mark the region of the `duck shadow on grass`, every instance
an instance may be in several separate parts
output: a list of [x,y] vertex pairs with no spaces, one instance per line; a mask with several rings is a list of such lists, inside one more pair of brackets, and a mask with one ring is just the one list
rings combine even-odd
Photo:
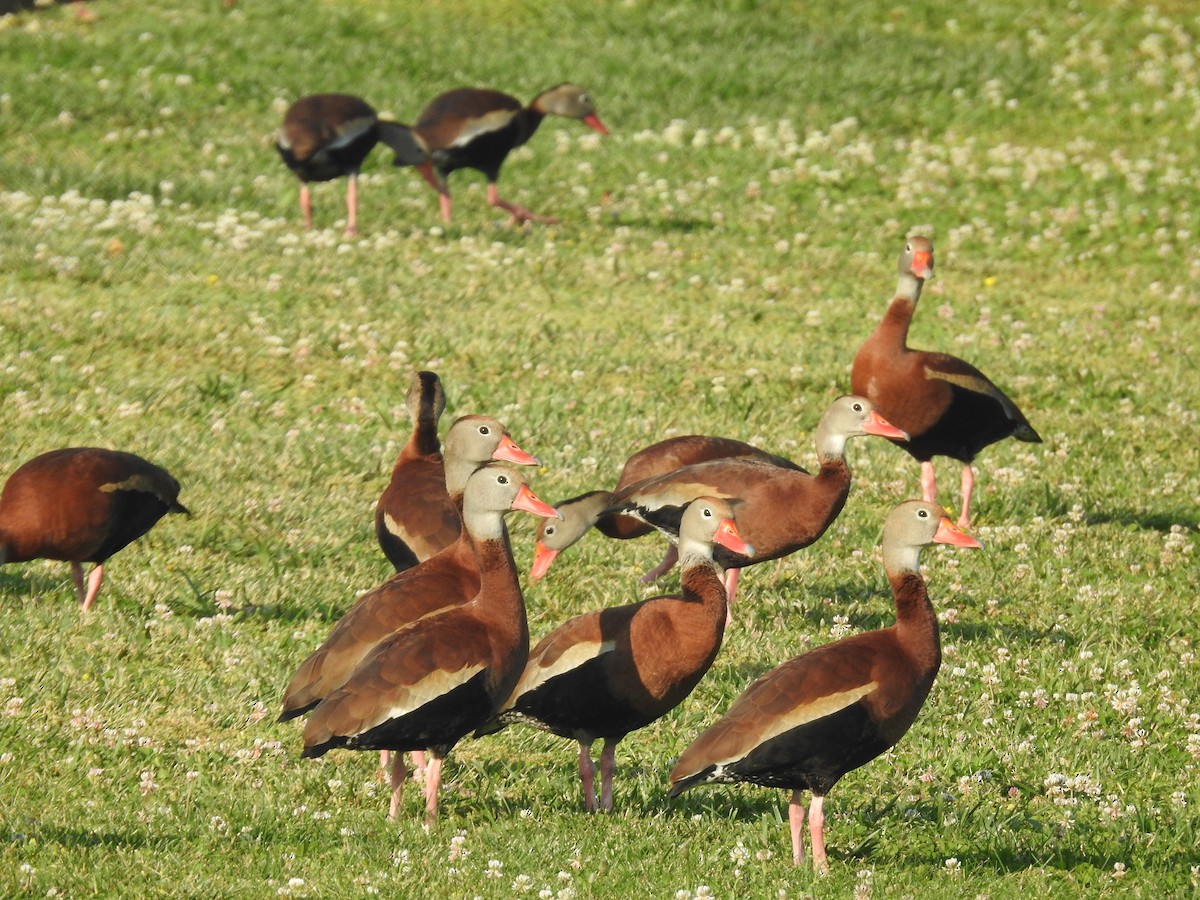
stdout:
[[1188,531],[1194,531],[1200,521],[1200,507],[1190,509],[1177,509],[1149,512],[1137,510],[1092,510],[1085,514],[1084,521],[1088,526],[1109,524],[1167,533],[1171,532],[1172,528],[1181,526]]
[[94,830],[76,827],[67,827],[45,824],[30,829],[26,837],[35,838],[42,844],[51,843],[70,850],[93,848],[123,849],[132,848],[142,848],[147,846],[147,839],[144,834],[134,831]]

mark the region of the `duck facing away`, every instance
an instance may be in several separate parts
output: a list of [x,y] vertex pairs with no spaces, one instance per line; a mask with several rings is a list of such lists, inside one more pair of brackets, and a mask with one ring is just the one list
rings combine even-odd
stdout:
[[527,107],[514,97],[495,90],[472,88],[459,88],[442,94],[432,100],[419,116],[413,128],[430,155],[438,177],[427,179],[438,192],[442,219],[450,223],[452,206],[447,179],[457,169],[470,168],[482,172],[488,180],[487,195],[489,205],[510,212],[512,224],[530,221],[553,223],[557,219],[538,215],[500,197],[497,185],[500,169],[510,152],[528,141],[548,114],[579,120],[601,134],[609,133],[598,117],[591,96],[579,85],[561,84],[539,94]]
[[[69,561],[82,612],[88,611],[100,591],[107,559],[146,533],[167,513],[189,513],[178,500],[180,485],[166,470],[130,453],[98,448],[65,448],[42,454],[20,466],[9,478],[0,494],[0,564],[42,558]],[[85,583],[83,571],[83,562],[95,563]]]
[[976,548],[980,545],[950,522],[941,506],[925,501],[909,501],[898,506],[886,520],[883,541],[884,567],[894,596],[897,624],[885,629],[858,634],[817,648],[787,662],[758,678],[731,706],[725,715],[690,744],[670,773],[671,798],[696,785],[743,782],[791,790],[789,818],[794,864],[803,864],[805,854],[802,830],[805,814],[803,791],[812,791],[808,815],[813,865],[820,874],[826,872],[823,799],[842,776],[893,747],[913,724],[933,684],[941,659],[937,621],[919,567],[920,549],[934,542]]
[[[576,543],[593,527],[609,538],[621,540],[633,539],[654,532],[653,527],[634,517],[607,512],[616,494],[633,484],[698,463],[717,459],[744,458],[756,459],[796,471],[805,471],[789,460],[761,450],[748,443],[728,438],[699,435],[688,435],[664,439],[629,456],[612,491],[591,491],[555,505],[563,520],[544,519],[539,526],[534,562],[530,575],[530,583],[535,583],[545,575],[559,554]],[[643,576],[643,582],[652,583],[672,568],[677,560],[677,549],[672,543],[662,563]]]
[[751,458],[720,459],[693,465],[630,486],[616,494],[610,510],[635,516],[674,539],[677,535],[684,507],[698,496],[714,496],[732,501],[741,535],[754,547],[754,554],[739,553],[719,546],[714,549],[716,562],[726,569],[728,601],[733,603],[740,568],[787,555],[816,542],[841,512],[850,491],[851,475],[844,455],[847,439],[864,434],[901,438],[905,434],[879,415],[870,402],[860,397],[847,396],[836,399],[821,417],[814,438],[819,466],[815,474]]
[[413,433],[397,458],[390,479],[375,508],[375,532],[381,548],[398,573],[425,560],[455,542],[461,529],[461,496],[469,474],[489,461],[501,461],[519,465],[539,465],[539,460],[518,447],[502,424],[490,417],[466,416],[456,420],[447,433],[444,453],[437,436],[437,423],[445,406],[445,396],[439,379],[433,372],[417,372],[407,395],[407,405],[414,422]]
[[354,95],[332,93],[308,95],[299,99],[287,109],[275,146],[284,162],[300,179],[299,200],[306,228],[312,229],[312,208],[309,184],[347,177],[347,223],[345,232],[349,236],[357,235],[357,176],[362,164],[376,144],[382,141],[394,151],[394,166],[417,166],[428,178],[432,178],[432,168],[424,148],[409,126],[380,119],[375,110],[364,100]]
[[[520,721],[579,742],[579,774],[587,811],[612,810],[616,744],[630,732],[646,726],[672,710],[688,696],[712,664],[721,645],[726,621],[726,596],[721,572],[712,559],[714,543],[745,555],[754,550],[742,540],[727,502],[706,496],[690,503],[679,528],[682,594],[656,597],[633,604],[590,612],[570,620],[542,639],[533,651],[518,684],[496,720],[502,725]],[[601,756],[601,794],[597,801],[590,747],[598,737],[605,740]]]
[[343,684],[315,707],[304,730],[304,757],[318,757],[337,747],[393,751],[391,817],[395,817],[407,772],[401,751],[431,750],[425,780],[427,821],[436,819],[441,762],[461,738],[491,719],[514,688],[528,658],[528,629],[525,609],[503,517],[509,509],[522,509],[538,515],[558,515],[534,495],[517,469],[492,464],[471,475],[464,494],[464,534],[478,560],[481,588],[467,603],[442,609],[407,625],[374,646]]
[[898,261],[898,287],[882,321],[853,357],[851,390],[870,399],[887,419],[908,433],[908,439],[895,441],[921,463],[921,480],[924,499],[936,500],[936,480],[932,456],[948,456],[963,463],[961,486],[962,502],[957,524],[965,528],[970,522],[970,505],[974,484],[973,460],[984,447],[1010,436],[1022,441],[1040,443],[1041,439],[1014,402],[974,366],[956,357],[942,353],[914,350],[907,347],[907,335],[924,281],[933,275],[933,244],[927,237],[913,237],[907,241]]

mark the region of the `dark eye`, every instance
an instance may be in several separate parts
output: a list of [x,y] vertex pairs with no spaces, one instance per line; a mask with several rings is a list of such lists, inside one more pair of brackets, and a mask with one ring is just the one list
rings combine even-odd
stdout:
[[504,475],[498,475],[497,482],[502,485],[506,485],[509,484],[509,480],[508,476]]
[[861,412],[864,408],[861,403],[857,402],[853,404],[853,410],[857,412]]
[[711,518],[713,515],[712,509],[705,507],[702,513],[706,518]]
[[488,435],[492,432],[489,427],[485,425],[481,425],[479,428],[479,433],[482,435]]
[[547,526],[543,532],[544,536],[551,536],[555,533],[556,529],[552,526]]
[[905,247],[905,251],[906,253],[910,253],[914,250],[911,243],[906,243]]
[[924,518],[928,518],[929,514],[927,510],[923,509],[919,509],[917,513],[919,517]]

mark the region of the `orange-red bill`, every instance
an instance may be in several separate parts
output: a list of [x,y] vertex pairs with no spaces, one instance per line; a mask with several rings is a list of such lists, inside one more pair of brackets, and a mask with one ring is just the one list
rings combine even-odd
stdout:
[[751,558],[754,554],[754,547],[742,538],[734,521],[730,519],[722,519],[713,538],[714,542],[732,551]]
[[933,539],[935,543],[941,543],[965,548],[982,549],[980,542],[963,531],[946,517],[941,517],[938,528]]
[[530,583],[535,583],[545,576],[557,556],[559,551],[551,549],[539,540],[536,545],[534,562],[530,572]]
[[875,411],[871,410],[866,421],[862,427],[863,433],[901,440],[908,440],[909,436],[906,432],[894,426]]
[[933,260],[933,255],[931,251],[916,251],[913,255],[912,271],[915,276],[922,279],[927,279],[932,276]]
[[509,435],[503,434],[499,445],[492,455],[492,459],[520,465],[540,465],[540,461],[520,448]]
[[582,120],[585,124],[601,134],[607,135],[609,131],[595,114],[590,114]]
[[538,498],[527,485],[522,484],[516,497],[511,504],[511,509],[529,512],[539,516],[562,519],[562,515],[553,507]]

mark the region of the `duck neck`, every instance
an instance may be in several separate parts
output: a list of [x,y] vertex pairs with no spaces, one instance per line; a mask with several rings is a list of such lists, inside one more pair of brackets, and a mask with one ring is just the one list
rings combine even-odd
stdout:
[[907,334],[923,285],[923,281],[910,273],[899,274],[895,296],[890,303],[878,330],[885,333],[890,333],[903,344],[907,342]]
[[716,629],[718,642],[722,638],[727,615],[727,596],[721,569],[712,559],[711,550],[696,550],[682,541],[679,548],[680,558],[682,597],[684,601],[698,604],[703,607]]
[[441,446],[437,431],[438,417],[423,409],[415,421],[413,430],[407,445],[413,452],[422,456],[434,455],[440,452]]
[[[931,676],[937,672],[941,661],[940,641],[936,617],[928,596],[925,582],[915,564],[911,567],[888,568],[888,575],[894,598],[897,621],[897,633],[904,648],[926,674]],[[888,561],[885,547],[885,567]]]
[[519,633],[528,638],[528,627],[525,609],[508,533],[501,514],[474,515],[467,524],[466,531],[467,538],[479,564],[480,574],[480,609],[503,623],[512,622]]

